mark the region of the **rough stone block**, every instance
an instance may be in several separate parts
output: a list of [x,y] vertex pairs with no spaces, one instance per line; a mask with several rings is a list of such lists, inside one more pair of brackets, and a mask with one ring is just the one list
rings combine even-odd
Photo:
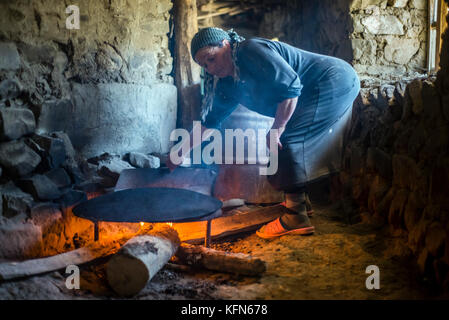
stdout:
[[407,64],[418,51],[420,47],[420,41],[417,39],[392,39],[388,40],[384,50],[385,58],[388,62],[393,62],[399,64]]
[[422,82],[422,90],[423,114],[426,117],[428,126],[436,126],[438,127],[447,125],[444,121],[444,115],[443,111],[441,107],[441,97],[435,85],[435,83],[427,80]]
[[411,8],[413,8],[422,10],[426,10],[427,8],[427,0],[410,0],[409,4]]
[[448,198],[449,190],[449,158],[444,158],[434,162],[434,166],[432,170],[431,176],[430,195],[430,199],[434,204],[441,205],[444,209],[449,209],[449,196]]
[[388,191],[390,187],[388,181],[377,175],[374,179],[369,192],[368,199],[368,209],[372,212],[377,212],[377,208],[380,202]]
[[351,155],[350,162],[351,174],[354,175],[360,175],[362,172],[363,168],[365,164],[363,151],[362,148],[353,146],[351,149]]
[[396,192],[396,193],[391,203],[388,219],[389,224],[395,229],[399,229],[400,228],[404,225],[403,216],[405,206],[409,195],[409,191],[405,189],[401,189]]
[[430,260],[431,260],[427,249],[425,247],[419,254],[417,261],[418,266],[420,271],[422,275],[423,274],[427,273],[429,269],[428,267]]
[[71,181],[70,177],[65,170],[66,169],[60,168],[56,168],[52,170],[46,173],[45,172],[45,176],[51,180],[59,189],[68,187],[72,184]]
[[16,47],[15,44],[11,43],[0,42],[0,70],[16,70],[20,68],[20,58]]
[[408,0],[388,0],[388,6],[390,6],[398,8],[403,8],[407,6]]
[[15,140],[8,142],[0,143],[0,164],[8,171],[13,174],[17,175],[22,176],[26,175],[30,173],[38,166],[41,161],[41,157],[35,152],[25,144],[24,140]]
[[129,154],[129,160],[132,165],[139,168],[159,168],[160,166],[160,159],[157,157],[151,155],[147,155],[140,153],[133,152]]
[[12,99],[18,97],[21,91],[21,85],[16,80],[10,79],[6,79],[0,82],[0,101],[3,101],[7,99]]
[[366,27],[367,31],[373,34],[378,35],[404,35],[404,27],[402,23],[396,16],[392,15],[372,15],[362,19],[362,24]]
[[421,218],[425,205],[425,204],[422,200],[421,202],[419,197],[411,196],[408,199],[407,203],[404,210],[404,222],[405,226],[408,231],[412,231],[415,226]]
[[377,207],[376,215],[383,217],[388,216],[391,203],[396,193],[396,189],[393,187],[391,187],[382,199]]
[[17,187],[16,187],[12,181],[4,185],[0,185],[0,194],[2,198],[3,217],[11,218],[23,214],[28,215],[33,204],[33,197],[29,194],[25,193]]
[[411,188],[414,184],[419,174],[417,165],[414,159],[407,156],[394,154],[392,159],[393,169],[393,184],[401,188]]
[[393,171],[392,166],[392,160],[391,156],[387,153],[378,148],[373,147],[369,148],[368,147],[366,164],[367,168],[373,170],[378,173],[384,178],[391,181],[393,174],[392,176]]
[[366,9],[368,6],[378,6],[384,8],[385,8],[387,4],[387,0],[352,0],[350,6],[351,11],[360,10]]
[[33,133],[36,127],[36,122],[33,114],[31,110],[27,109],[19,108],[0,108],[0,140],[13,140],[18,139],[25,135]]
[[442,96],[442,110],[444,117],[447,122],[449,122],[449,94]]
[[105,160],[99,162],[98,166],[99,168],[98,172],[100,176],[105,177],[109,177],[115,180],[116,181],[119,177],[121,172],[126,169],[131,169],[133,168],[129,163],[124,161],[119,158],[115,157],[113,157],[113,158]]
[[66,158],[66,151],[65,153],[66,147],[64,141],[61,139],[45,135],[41,135],[35,134],[31,138],[40,148],[40,150],[43,150],[43,154],[40,155],[47,160],[48,164],[48,170],[54,168],[61,166],[64,162]]
[[30,222],[20,223],[15,223],[9,222],[4,224],[0,224],[0,247],[0,258],[9,259],[20,259],[38,256],[41,251],[42,237],[42,233],[41,228]]
[[360,60],[360,63],[366,64],[369,63],[373,63],[374,60],[375,62],[376,57],[376,53],[377,43],[375,40],[353,39],[352,38],[351,43],[352,43],[353,55],[354,60]]
[[405,82],[397,82],[395,85],[394,97],[396,101],[399,105],[403,105],[404,104],[405,94],[407,83]]
[[61,221],[62,219],[62,214],[59,206],[53,203],[39,203],[31,208],[31,222],[35,225],[41,227],[43,231],[47,230],[53,225]]
[[73,146],[69,137],[65,132],[59,131],[58,132],[54,132],[49,135],[54,138],[61,139],[64,143],[64,147],[65,153],[67,158],[74,159],[76,154],[76,152]]
[[433,222],[427,230],[425,240],[425,245],[428,251],[432,256],[436,257],[440,257],[443,253],[444,249],[444,245],[446,237],[446,233],[443,225],[439,222]]
[[65,209],[70,208],[79,203],[83,201],[87,201],[88,199],[86,192],[79,190],[68,190],[61,198],[61,202],[60,200],[61,206]]
[[32,195],[37,200],[51,200],[58,199],[62,195],[58,188],[47,176],[38,174],[28,178],[20,180],[18,183],[22,190],[27,192]]

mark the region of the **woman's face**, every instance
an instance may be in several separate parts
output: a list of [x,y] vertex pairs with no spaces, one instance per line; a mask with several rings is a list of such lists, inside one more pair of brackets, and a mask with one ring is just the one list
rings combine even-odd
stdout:
[[195,57],[195,61],[209,73],[215,76],[222,78],[233,75],[234,67],[232,60],[231,49],[229,41],[223,39],[223,46],[221,47],[216,46],[214,47],[210,46],[202,48],[196,53]]

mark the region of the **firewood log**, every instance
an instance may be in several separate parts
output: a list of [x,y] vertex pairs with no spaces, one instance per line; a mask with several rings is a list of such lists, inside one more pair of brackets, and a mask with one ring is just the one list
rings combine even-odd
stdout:
[[174,229],[167,225],[156,225],[153,229],[146,234],[135,237],[126,242],[122,247],[108,262],[106,268],[107,277],[109,284],[114,291],[121,296],[131,296],[136,294],[143,289],[148,282],[170,259],[175,253],[178,248],[180,241],[177,233]]
[[220,251],[202,246],[192,245],[183,242],[176,253],[176,258],[183,264],[189,265],[193,267],[204,268],[209,270],[230,273],[253,276],[259,275],[266,271],[266,263],[262,260],[243,253],[235,253]]

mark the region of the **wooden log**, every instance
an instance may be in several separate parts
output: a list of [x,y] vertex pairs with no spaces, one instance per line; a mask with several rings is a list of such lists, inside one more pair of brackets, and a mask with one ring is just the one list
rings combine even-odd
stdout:
[[80,265],[108,255],[112,254],[118,250],[115,243],[103,244],[98,243],[88,247],[85,247],[74,250],[49,257],[34,259],[18,262],[4,262],[0,263],[0,281],[4,280],[8,280],[41,274],[63,269],[70,265]]
[[177,232],[168,225],[156,225],[148,234],[135,237],[126,242],[122,248],[108,261],[106,269],[108,283],[114,291],[121,296],[131,296],[136,294],[144,288],[147,283],[169,260],[175,253],[179,246],[180,242]]
[[266,263],[262,260],[243,253],[235,253],[220,251],[202,246],[192,245],[183,242],[177,251],[176,256],[181,263],[197,268],[204,268],[209,270],[230,273],[252,276],[256,276],[261,274],[266,271]]

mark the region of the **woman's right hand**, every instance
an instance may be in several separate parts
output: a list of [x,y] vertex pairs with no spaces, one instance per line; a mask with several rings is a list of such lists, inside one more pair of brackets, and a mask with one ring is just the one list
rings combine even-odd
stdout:
[[170,172],[174,172],[172,171],[174,170],[180,165],[178,164],[174,164],[171,160],[170,156],[167,158],[166,165],[169,168]]

